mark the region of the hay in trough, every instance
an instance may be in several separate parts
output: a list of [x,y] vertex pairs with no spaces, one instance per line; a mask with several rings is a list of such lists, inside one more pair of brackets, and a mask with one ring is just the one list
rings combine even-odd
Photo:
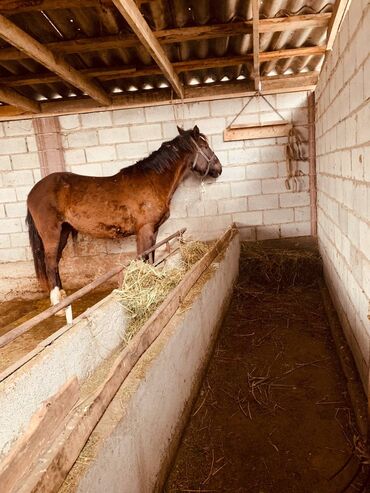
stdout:
[[209,251],[210,245],[202,242],[194,241],[188,242],[182,240],[180,246],[181,260],[177,266],[173,267],[157,267],[139,260],[132,261],[126,269],[122,285],[120,289],[115,290],[119,300],[125,307],[130,318],[130,321],[126,330],[125,342],[128,342],[138,331],[165,299],[168,294],[172,290],[178,285],[189,269]]

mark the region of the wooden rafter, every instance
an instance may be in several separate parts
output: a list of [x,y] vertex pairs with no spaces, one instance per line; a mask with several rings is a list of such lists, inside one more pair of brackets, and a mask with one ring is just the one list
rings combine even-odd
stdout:
[[[220,24],[179,28],[154,31],[153,34],[160,43],[164,45],[194,40],[218,38],[252,33],[252,21],[247,21],[243,22],[237,22]],[[104,50],[134,47],[137,43],[137,37],[132,34],[119,35],[83,38],[74,40],[61,41],[43,44],[46,48],[61,54],[85,53]],[[331,15],[330,13],[297,16],[267,19],[260,19],[259,24],[259,32],[271,32],[319,27],[324,27],[328,25]],[[0,60],[19,60],[28,58],[28,55],[14,48],[4,48],[0,50]]]
[[[190,102],[214,99],[222,99],[230,97],[248,96],[255,93],[253,82],[243,81],[238,82],[214,84],[210,85],[187,87],[184,88],[184,102]],[[270,94],[282,92],[293,92],[307,90],[313,90],[317,84],[318,72],[306,72],[308,73],[285,76],[261,77],[263,84],[263,94]],[[128,108],[152,105],[160,105],[173,103],[173,99],[169,90],[161,89],[123,95],[115,95],[109,109]],[[44,102],[40,103],[41,111],[37,116],[48,116],[53,115],[95,111],[100,109],[92,99],[80,99],[74,98],[63,101]],[[0,109],[0,120],[7,120],[31,117],[31,114],[12,107],[2,106]]]
[[[158,66],[154,65],[142,68],[136,68],[133,66],[109,67],[99,67],[80,70],[82,73],[90,77],[95,77],[101,80],[124,79],[158,75],[162,73]],[[253,61],[253,54],[219,57],[183,61],[172,63],[174,70],[178,73],[186,72],[203,69],[241,65]],[[260,52],[260,62],[302,56],[323,55],[325,52],[325,46],[316,46],[266,52]],[[32,74],[24,76],[11,76],[0,78],[0,84],[6,85],[10,87],[16,87],[34,84],[47,84],[59,81],[59,77],[50,72],[46,73]]]
[[120,12],[137,36],[146,49],[161,69],[163,73],[172,86],[178,96],[183,98],[184,92],[181,82],[173,68],[166,54],[143,17],[134,1],[135,0],[113,0],[113,3]]
[[51,51],[29,35],[5,17],[0,14],[0,36],[7,42],[25,53],[30,57],[57,74],[64,80],[83,91],[101,104],[106,105],[110,104],[110,98],[103,89],[99,87],[96,83],[80,73],[67,63],[59,56]]
[[334,7],[333,13],[330,20],[328,27],[327,36],[327,50],[331,50],[333,46],[335,38],[339,29],[344,16],[346,12],[349,7],[351,0],[336,0]]
[[260,90],[260,65],[259,52],[260,48],[259,31],[259,0],[252,0],[252,5],[253,27],[253,74],[255,86],[255,90]]
[[[68,9],[75,8],[80,6],[76,0],[34,0],[30,1],[18,0],[1,0],[0,7],[0,14],[10,15],[27,12],[44,10],[44,11],[56,9]],[[103,4],[111,4],[111,0],[83,0],[83,8],[93,7],[97,7]]]
[[22,110],[27,111],[33,113],[37,113],[40,111],[40,107],[38,103],[26,97],[7,87],[0,85],[0,101],[6,103]]
[[268,33],[284,31],[292,31],[301,29],[305,29],[321,27],[326,27],[330,21],[331,13],[321,13],[317,14],[297,15],[286,17],[282,17],[263,19],[259,19],[259,33]]

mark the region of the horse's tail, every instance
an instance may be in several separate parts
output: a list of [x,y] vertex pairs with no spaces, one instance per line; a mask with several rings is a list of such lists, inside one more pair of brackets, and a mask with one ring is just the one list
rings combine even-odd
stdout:
[[26,223],[28,225],[29,239],[32,251],[34,263],[35,270],[37,278],[41,285],[47,290],[48,288],[48,284],[46,270],[45,257],[44,246],[41,238],[37,230],[32,216],[29,210],[27,210]]

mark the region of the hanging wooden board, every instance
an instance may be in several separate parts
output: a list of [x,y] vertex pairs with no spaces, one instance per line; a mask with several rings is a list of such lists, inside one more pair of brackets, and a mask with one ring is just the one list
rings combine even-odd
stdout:
[[235,125],[224,130],[224,141],[232,141],[254,139],[270,138],[287,136],[292,127],[292,124],[284,120],[271,122],[265,122],[257,125],[255,124],[245,124]]

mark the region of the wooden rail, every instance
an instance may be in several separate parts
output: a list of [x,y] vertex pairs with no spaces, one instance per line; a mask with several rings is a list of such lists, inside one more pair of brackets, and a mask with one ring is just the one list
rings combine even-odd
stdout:
[[[28,331],[36,325],[50,317],[88,293],[95,289],[119,273],[127,267],[128,263],[117,266],[67,297],[57,304],[45,310],[34,317],[11,330],[7,333],[0,337],[0,348],[11,342],[21,335]],[[186,227],[180,230],[157,243],[152,247],[144,251],[141,255],[136,257],[136,260],[154,251],[161,246],[167,243],[171,240],[182,235],[186,231]]]

